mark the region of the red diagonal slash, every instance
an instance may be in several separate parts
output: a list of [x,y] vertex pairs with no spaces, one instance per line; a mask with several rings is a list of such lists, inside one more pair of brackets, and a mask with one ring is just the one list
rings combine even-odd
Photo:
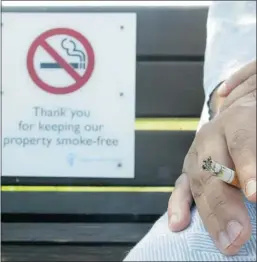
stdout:
[[[95,62],[94,51],[92,47],[90,42],[80,33],[72,29],[66,28],[55,28],[44,32],[37,37],[32,43],[28,51],[27,58],[27,69],[30,76],[34,83],[40,88],[48,93],[61,95],[68,94],[72,93],[82,88],[88,81],[92,74],[94,67]],[[63,59],[60,54],[58,54],[56,50],[49,45],[47,41],[48,37],[57,36],[59,35],[66,35],[75,39],[81,43],[87,54],[87,67],[84,73],[81,75]],[[39,77],[38,73],[35,68],[35,55],[39,46],[45,50],[45,52],[49,54],[64,70],[75,81],[71,85],[60,87],[52,85],[44,81]]]
[[56,62],[61,66],[62,66],[65,71],[77,82],[81,80],[81,76],[61,57],[46,41],[42,41],[41,43],[41,47],[45,49],[49,54],[49,55],[53,57]]

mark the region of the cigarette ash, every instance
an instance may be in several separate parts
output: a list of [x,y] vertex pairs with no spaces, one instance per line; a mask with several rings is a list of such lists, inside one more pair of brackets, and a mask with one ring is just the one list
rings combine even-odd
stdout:
[[222,174],[223,169],[221,165],[216,165],[216,164],[212,159],[209,155],[209,157],[207,159],[203,160],[202,170],[203,168],[203,170],[211,172],[212,174],[218,176]]

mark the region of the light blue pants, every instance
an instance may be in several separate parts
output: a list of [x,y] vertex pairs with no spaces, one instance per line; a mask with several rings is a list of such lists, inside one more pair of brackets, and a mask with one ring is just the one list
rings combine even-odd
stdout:
[[154,225],[148,233],[130,252],[125,259],[125,261],[241,261],[256,261],[256,204],[253,204],[246,201],[246,205],[250,214],[252,227],[252,237],[242,248],[238,254],[234,256],[225,256],[221,254],[214,244],[208,233],[205,229],[198,213],[197,210],[193,210],[191,225],[184,231],[177,233],[171,232],[168,227],[168,217],[166,212]]

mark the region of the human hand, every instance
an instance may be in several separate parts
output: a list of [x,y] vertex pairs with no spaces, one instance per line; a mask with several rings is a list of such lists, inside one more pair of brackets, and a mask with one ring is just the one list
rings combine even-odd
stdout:
[[[207,229],[213,238],[219,249],[224,253],[230,255],[237,253],[242,245],[248,240],[251,234],[251,227],[249,217],[245,208],[241,192],[205,172],[201,171],[202,160],[210,156],[218,162],[231,168],[236,168],[242,187],[243,191],[250,201],[256,201],[256,161],[256,62],[254,61],[237,72],[217,91],[216,95],[223,98],[223,103],[219,105],[218,115],[209,123],[204,126],[197,134],[195,139],[184,162],[183,174],[178,178],[175,185],[175,189],[170,199],[168,210],[170,221],[170,226],[173,231],[179,231],[185,229],[190,222],[190,206],[194,198],[200,214]],[[232,228],[237,229],[237,232],[230,232],[225,239],[225,232]],[[247,184],[250,180],[254,180],[248,186],[248,193],[247,190]],[[234,222],[238,221],[239,225]]]

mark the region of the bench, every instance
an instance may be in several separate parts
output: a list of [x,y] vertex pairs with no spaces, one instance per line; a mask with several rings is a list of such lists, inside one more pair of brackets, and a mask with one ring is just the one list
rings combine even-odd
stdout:
[[2,261],[121,261],[129,250],[143,237],[157,219],[166,211],[167,203],[176,179],[180,173],[184,158],[194,137],[204,99],[202,83],[206,31],[207,7],[131,7],[127,8],[117,7],[73,7],[25,8],[6,7],[3,12],[97,12],[135,12],[137,16],[137,53],[136,76],[136,113],[137,119],[135,125],[135,179],[62,178],[8,177],[2,176]]

